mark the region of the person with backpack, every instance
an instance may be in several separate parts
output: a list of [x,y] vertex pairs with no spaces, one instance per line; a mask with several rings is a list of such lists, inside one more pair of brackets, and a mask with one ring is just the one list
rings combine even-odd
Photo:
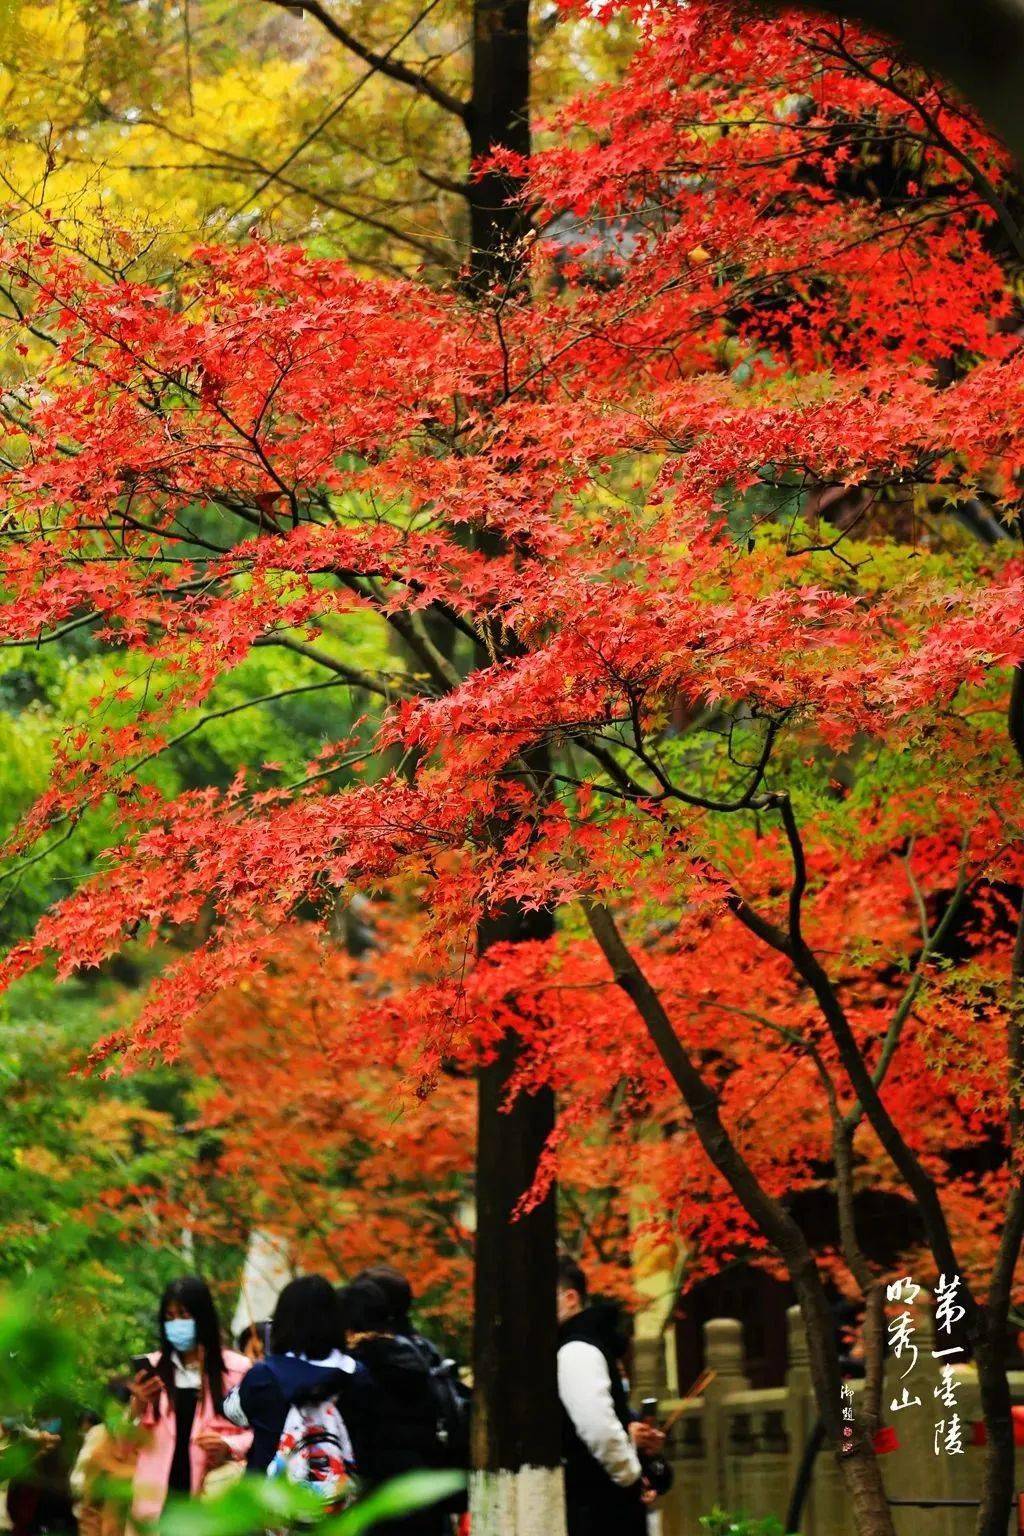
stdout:
[[313,1488],[332,1509],[349,1503],[363,1481],[374,1481],[373,1393],[367,1371],[341,1348],[344,1338],[337,1294],[327,1278],[314,1274],[294,1279],[282,1290],[271,1322],[268,1353],[249,1370],[224,1406],[229,1418],[253,1431],[246,1464],[249,1471],[285,1477]]
[[354,1277],[354,1284],[367,1280],[377,1285],[387,1300],[389,1311],[388,1330],[397,1337],[408,1339],[426,1362],[430,1371],[438,1417],[438,1452],[440,1466],[469,1469],[471,1393],[462,1381],[455,1360],[445,1356],[431,1340],[415,1329],[410,1317],[414,1298],[408,1278],[391,1265],[381,1264],[366,1268]]
[[[367,1368],[375,1389],[376,1405],[374,1465],[376,1482],[384,1482],[410,1471],[458,1466],[459,1462],[448,1442],[444,1408],[449,1394],[443,1375],[436,1375],[429,1355],[407,1334],[398,1334],[392,1299],[378,1283],[364,1276],[344,1287],[339,1294],[347,1346],[354,1358]],[[380,1531],[403,1536],[451,1536],[450,1504],[437,1505],[380,1525]]]
[[353,1283],[369,1281],[377,1285],[384,1294],[389,1307],[389,1326],[396,1335],[409,1338],[435,1365],[441,1365],[443,1357],[440,1351],[434,1343],[415,1329],[411,1319],[414,1297],[410,1281],[399,1269],[387,1264],[379,1264],[365,1268],[353,1277]]
[[132,1402],[132,1416],[140,1427],[140,1444],[133,1483],[132,1520],[140,1525],[157,1520],[169,1494],[199,1496],[208,1473],[232,1460],[243,1460],[251,1442],[248,1432],[241,1432],[224,1417],[224,1398],[250,1367],[248,1359],[223,1348],[215,1304],[207,1283],[195,1275],[172,1280],[161,1297],[157,1322],[161,1346],[150,1354],[136,1357],[136,1372],[129,1386]]

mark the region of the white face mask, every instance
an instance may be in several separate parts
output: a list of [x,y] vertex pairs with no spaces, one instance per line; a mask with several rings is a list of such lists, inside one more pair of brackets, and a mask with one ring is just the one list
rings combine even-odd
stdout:
[[164,1335],[171,1347],[179,1353],[184,1353],[195,1347],[196,1341],[196,1324],[193,1318],[177,1318],[164,1321]]

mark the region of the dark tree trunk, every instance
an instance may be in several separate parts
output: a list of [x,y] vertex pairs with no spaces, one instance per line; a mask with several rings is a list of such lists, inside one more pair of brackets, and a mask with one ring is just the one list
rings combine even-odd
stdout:
[[[468,119],[471,157],[475,163],[497,146],[525,155],[530,153],[530,65],[529,0],[475,0],[473,15],[473,87]],[[526,216],[517,198],[521,183],[515,178],[490,172],[473,181],[469,195],[471,252],[470,283],[476,291],[514,283],[519,267],[517,246],[527,228]]]
[[[560,1461],[561,1431],[556,1372],[557,1331],[555,1310],[557,1222],[554,1190],[527,1215],[512,1219],[517,1203],[532,1184],[540,1156],[555,1125],[555,1098],[550,1091],[518,1096],[509,1109],[503,1108],[522,1048],[519,1037],[511,1029],[502,1042],[495,1060],[479,1073],[475,1298],[473,1467],[471,1501],[473,1536],[564,1536],[564,1495]],[[471,155],[475,162],[498,146],[526,155],[530,150],[530,71],[529,0],[475,0],[473,15],[473,84],[468,120]],[[497,307],[512,290],[522,297],[520,244],[527,227],[516,178],[489,173],[472,182],[469,198],[471,246],[468,287],[481,298],[492,296]],[[477,944],[481,953],[496,944],[549,938],[555,929],[551,911],[529,912],[511,902],[481,922]]]
[[[554,1096],[550,1091],[518,1096],[507,1111],[502,1108],[519,1059],[520,1038],[510,1031],[501,1043],[496,1059],[479,1073],[474,1364],[475,1369],[472,1508],[474,1536],[558,1536],[563,1526],[559,1412],[556,1377],[555,1274],[557,1233],[554,1191],[528,1214],[513,1221],[516,1204],[532,1182],[540,1155],[555,1124]],[[480,926],[480,951],[494,944],[550,937],[554,924],[550,912],[527,913],[511,904]]]
[[1015,1489],[1015,1450],[1011,1395],[1007,1373],[1006,1350],[987,1341],[977,1346],[975,1362],[978,1373],[982,1414],[986,1428],[987,1444],[981,1503],[976,1529],[977,1536],[1005,1536],[1014,1501]]
[[[1010,1307],[1024,1229],[1024,1174],[1022,1170],[1024,1115],[1021,1086],[1024,1075],[1024,903],[1019,910],[1011,967],[1011,993],[1006,1032],[1009,1153],[1013,1177],[985,1311],[976,1321],[974,1343],[982,1410],[988,1442],[976,1536],[1004,1536],[1013,1508],[1016,1486],[1016,1457],[1011,1395],[1007,1373],[1007,1339]],[[1007,726],[1009,738],[1020,762],[1024,767],[1024,665],[1013,668]],[[1024,535],[1024,522],[1018,522],[1018,535]]]

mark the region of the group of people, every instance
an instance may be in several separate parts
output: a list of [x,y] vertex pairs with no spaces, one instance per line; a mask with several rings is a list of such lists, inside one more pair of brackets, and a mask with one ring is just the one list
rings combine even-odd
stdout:
[[[317,1491],[336,1501],[416,1469],[468,1466],[470,1397],[455,1367],[411,1323],[412,1290],[405,1276],[387,1265],[365,1271],[338,1290],[323,1275],[305,1275],[284,1286],[270,1322],[250,1325],[230,1349],[224,1346],[213,1295],[204,1280],[185,1276],[168,1285],[159,1303],[157,1348],[133,1358],[131,1374],[111,1384],[111,1393],[127,1407],[122,1419],[95,1420],[88,1428],[69,1482],[79,1536],[113,1536],[158,1518],[169,1496],[207,1497],[244,1472],[320,1484]],[[621,1364],[626,1345],[616,1328],[617,1312],[590,1303],[582,1270],[566,1259],[559,1269],[557,1376],[563,1412],[565,1484],[570,1536],[645,1536],[648,1510],[664,1487],[663,1434],[631,1409]],[[403,1536],[450,1536],[469,1527],[464,1494],[389,1522],[380,1529]],[[31,1517],[22,1494],[31,1480],[8,1489],[8,1522],[15,1536],[41,1536],[70,1528],[38,1503]],[[110,1479],[132,1486],[130,1509],[110,1493]],[[45,1479],[35,1481],[45,1507]]]

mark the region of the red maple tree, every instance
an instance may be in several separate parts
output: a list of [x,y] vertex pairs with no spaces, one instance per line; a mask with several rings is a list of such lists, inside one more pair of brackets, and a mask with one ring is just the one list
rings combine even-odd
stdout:
[[[724,1179],[735,1203],[706,1218],[705,1244],[769,1244],[793,1280],[807,1323],[818,1403],[831,1444],[842,1446],[839,1368],[821,1267],[782,1193],[811,1147],[831,1149],[846,1280],[866,1297],[867,1394],[855,1451],[840,1458],[861,1533],[892,1530],[870,1442],[881,1391],[884,1278],[857,1231],[856,1182],[880,1177],[915,1203],[935,1272],[961,1275],[991,1444],[979,1532],[1004,1530],[1013,1478],[1005,1334],[1024,1217],[1016,1144],[1020,1121],[1019,767],[1005,733],[1009,669],[1024,660],[1024,570],[1004,529],[1016,520],[1024,375],[1007,266],[1021,251],[1005,155],[956,98],[870,37],[787,13],[770,21],[710,0],[654,16],[639,8],[640,41],[627,79],[571,105],[533,162],[500,150],[486,174],[526,181],[541,233],[514,253],[523,280],[474,297],[362,279],[338,264],[262,244],[198,252],[173,304],[146,284],[97,278],[41,241],[9,251],[26,320],[54,349],[9,415],[5,633],[41,643],[85,626],[132,660],[103,715],[67,732],[51,788],[26,820],[11,856],[112,798],[125,832],[99,875],[49,913],[5,966],[8,980],[53,954],[62,973],[101,962],[124,941],[216,914],[212,935],[156,983],[129,1045],[174,1050],[184,1022],[272,958],[292,917],[400,878],[422,894],[425,983],[403,993],[406,1026],[423,1061],[493,1054],[510,1025],[527,1042],[518,1083],[579,1091],[580,1121],[612,1084],[635,1077],[663,1105],[670,1084],[711,1168],[692,1176],[695,1205]],[[332,742],[296,786],[263,779],[162,799],[144,766],[253,645],[279,644],[379,704],[370,773],[362,741]],[[509,909],[572,913],[556,937],[475,953],[479,922]],[[356,611],[394,636],[402,663],[367,671],[331,639],[335,618]],[[939,1193],[950,1125],[968,1146],[983,1123],[996,1148],[988,1179]],[[749,1107],[764,1073],[799,1083],[803,1140],[785,1115]],[[995,542],[970,547],[949,509]],[[560,987],[579,986],[586,1003],[552,1008]],[[942,1114],[921,1091],[930,1074],[943,1082]],[[955,930],[966,952],[952,969],[946,944]],[[608,964],[622,999],[608,1007]]]

